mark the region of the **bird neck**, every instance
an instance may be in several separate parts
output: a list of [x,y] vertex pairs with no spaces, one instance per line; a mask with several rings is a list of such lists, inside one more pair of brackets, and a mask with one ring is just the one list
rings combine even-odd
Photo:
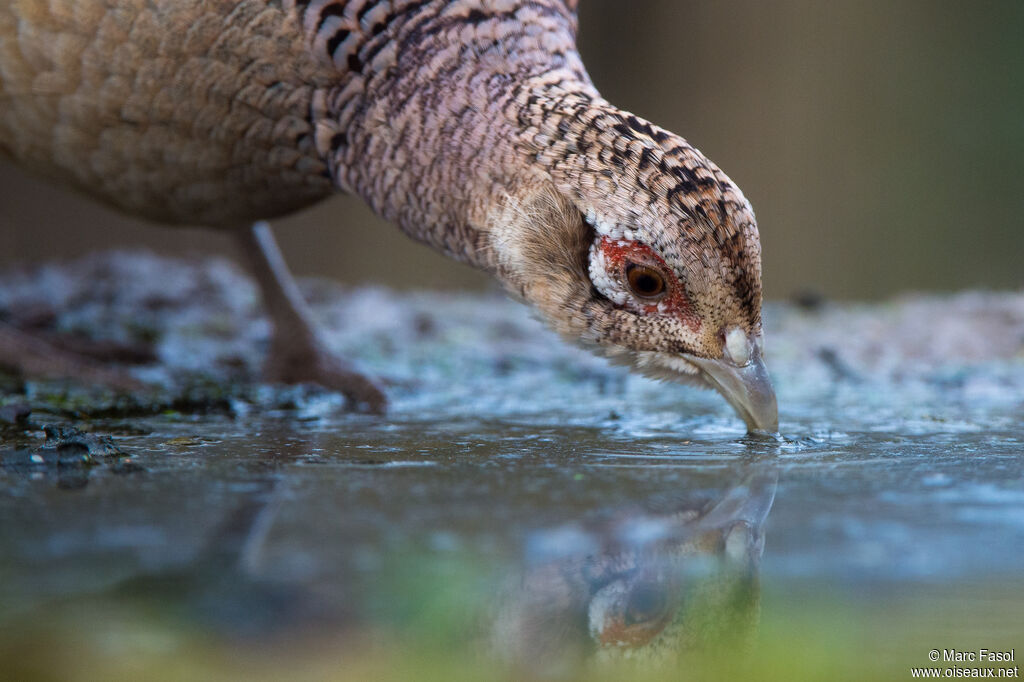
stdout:
[[495,208],[510,196],[522,196],[549,179],[534,161],[536,118],[544,108],[562,106],[567,97],[598,98],[575,48],[575,15],[562,0],[544,0],[528,3],[463,2],[418,2],[416,10],[403,13],[399,9],[379,21],[361,21],[365,33],[387,36],[390,46],[376,48],[373,35],[353,36],[346,31],[343,42],[326,40],[334,46],[333,62],[348,72],[335,84],[319,91],[313,101],[317,146],[339,188],[359,194],[383,217],[400,225],[409,235],[463,261],[494,271],[496,262],[487,227]]

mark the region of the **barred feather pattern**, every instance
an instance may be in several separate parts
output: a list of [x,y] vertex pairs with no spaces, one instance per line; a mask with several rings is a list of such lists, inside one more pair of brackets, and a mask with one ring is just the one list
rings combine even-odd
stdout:
[[[760,331],[760,247],[754,215],[742,193],[722,171],[683,139],[608,103],[595,91],[576,49],[575,3],[561,0],[11,0],[0,7],[0,153],[128,210],[167,222],[231,227],[299,209],[339,189],[357,194],[412,237],[458,259],[492,271],[509,289],[536,304],[558,331],[609,352],[721,354],[719,332],[726,323]],[[613,307],[595,291],[585,274],[586,240],[596,235],[647,243],[685,281],[697,326],[660,316],[647,319]],[[510,205],[555,207],[548,222],[523,219],[537,212],[509,210]],[[560,274],[543,277],[521,254],[539,255]]]
[[597,97],[574,47],[576,14],[562,1],[513,2],[508,0],[421,0],[313,2],[299,5],[312,51],[334,66],[344,77],[332,88],[318,92],[313,105],[317,145],[339,187],[359,193],[382,216],[399,224],[406,232],[456,258],[493,269],[494,259],[486,236],[481,234],[498,196],[540,181],[529,151],[520,144],[519,120],[508,113],[520,87],[535,78],[558,79],[572,89]]
[[687,278],[697,290],[723,286],[731,292],[730,308],[752,312],[751,326],[757,326],[760,306],[760,252],[754,218],[748,202],[726,175],[684,140],[604,101],[593,87],[575,48],[575,9],[559,1],[469,0],[450,2],[414,0],[350,2],[315,0],[297,5],[313,51],[347,76],[343,84],[319,95],[314,105],[318,147],[339,186],[360,193],[378,212],[401,225],[405,231],[454,257],[491,269],[497,268],[487,227],[503,195],[525,202],[546,183],[553,183],[602,234],[643,238],[679,268],[697,262]]

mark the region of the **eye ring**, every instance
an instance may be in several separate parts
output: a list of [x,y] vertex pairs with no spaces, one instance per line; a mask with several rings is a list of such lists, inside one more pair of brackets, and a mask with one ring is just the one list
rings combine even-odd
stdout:
[[667,291],[666,281],[662,273],[652,267],[634,263],[628,263],[625,269],[626,280],[633,294],[644,301],[657,301],[664,297]]

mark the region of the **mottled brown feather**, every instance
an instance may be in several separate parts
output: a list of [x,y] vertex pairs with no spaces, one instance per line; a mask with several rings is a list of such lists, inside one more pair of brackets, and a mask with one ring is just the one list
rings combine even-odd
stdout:
[[[760,245],[749,202],[723,172],[684,140],[606,102],[593,87],[575,47],[576,3],[557,0],[13,0],[0,7],[0,151],[40,173],[92,193],[109,204],[165,222],[230,227],[295,210],[338,190],[356,193],[415,239],[495,274],[510,290],[535,304],[558,331],[654,375],[681,377],[650,359],[666,355],[721,356],[723,328],[737,326],[754,335],[760,332]],[[603,234],[638,241],[655,250],[684,284],[696,325],[664,315],[638,315],[601,297],[587,277],[588,244]]]

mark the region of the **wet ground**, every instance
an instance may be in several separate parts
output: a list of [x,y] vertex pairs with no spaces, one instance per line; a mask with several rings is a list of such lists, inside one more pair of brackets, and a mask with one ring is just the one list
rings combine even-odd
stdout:
[[[252,285],[226,262],[175,262],[137,252],[92,257],[69,265],[0,274],[0,320],[50,341],[118,360],[156,388],[124,395],[101,388],[3,376],[0,398],[0,667],[10,679],[520,679],[531,677],[606,679],[910,679],[912,666],[969,667],[971,662],[929,661],[929,652],[1024,649],[1024,294],[907,297],[876,305],[839,305],[812,300],[766,307],[767,356],[779,396],[782,439],[750,439],[723,400],[711,392],[647,381],[560,342],[502,295],[400,294],[307,282],[306,291],[335,349],[387,381],[394,406],[386,419],[346,413],[341,398],[312,388],[275,388],[257,383],[267,332]],[[1010,669],[1017,661],[973,663]]]

